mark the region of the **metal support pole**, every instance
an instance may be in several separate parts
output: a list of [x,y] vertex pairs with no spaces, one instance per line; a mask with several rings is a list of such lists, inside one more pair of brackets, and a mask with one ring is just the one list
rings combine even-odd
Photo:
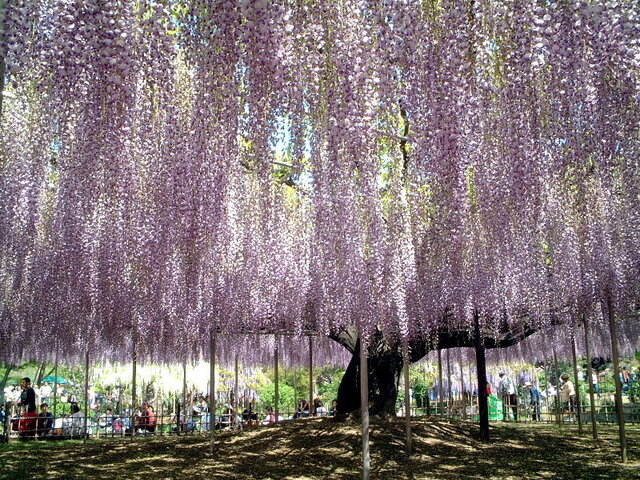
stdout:
[[[298,415],[298,414],[302,415],[302,411],[298,412],[298,402],[297,379],[297,370],[294,366],[292,369],[293,385],[293,390],[294,394],[293,399],[293,414],[297,419]],[[285,379],[286,377],[286,368],[285,370]]]
[[439,382],[438,395],[438,399],[439,409],[435,409],[442,415],[442,411],[440,409],[442,408],[442,404],[444,400],[443,378],[442,359],[442,351],[439,347],[437,351],[438,370]]
[[[543,367],[543,371],[545,384],[546,393],[545,397],[549,397],[548,392],[549,394],[549,377],[547,373],[547,360],[546,355],[545,355]],[[551,413],[549,407],[549,403],[545,402],[546,409],[547,415],[547,423],[550,419]]]
[[371,465],[369,445],[369,420],[368,397],[368,362],[364,339],[361,331],[360,334],[360,388],[362,431],[362,480],[370,480],[370,471]]
[[462,418],[466,421],[466,399],[465,392],[464,375],[462,359],[462,354],[463,353],[459,352],[458,360],[460,372],[460,382],[461,386],[460,393],[461,391],[462,409]]
[[583,433],[582,418],[582,409],[581,400],[579,392],[579,385],[578,370],[577,361],[576,342],[574,332],[572,329],[571,333],[572,355],[574,375],[575,389],[575,395],[576,411],[578,423],[579,435],[581,436]]
[[595,394],[594,389],[592,359],[590,349],[590,333],[589,322],[586,315],[583,315],[583,319],[585,338],[585,346],[588,375],[590,402],[590,409],[592,420],[592,433],[594,441],[598,438],[595,405]]
[[450,353],[450,349],[446,350],[447,374],[447,416],[450,421],[452,418],[452,401],[451,374]]
[[234,415],[233,422],[234,428],[239,431],[238,414],[238,408],[239,402],[238,395],[239,373],[239,358],[237,352],[235,356],[234,369],[234,392],[233,415]]
[[4,443],[9,443],[9,440],[11,432],[11,406],[10,408],[11,403],[5,397],[5,402],[3,407],[4,411],[4,419],[3,424],[5,434],[4,439]]
[[410,382],[409,373],[410,359],[408,349],[408,343],[405,339],[403,343],[403,368],[404,376],[405,408],[405,420],[406,442],[407,455],[411,455],[412,449],[411,417],[410,404],[411,401],[409,384]]
[[133,354],[132,357],[132,388],[131,401],[130,422],[131,440],[135,436],[136,430],[136,418],[137,388],[137,331],[134,327],[132,338],[133,342],[132,349]]
[[57,340],[56,342],[55,360],[54,371],[54,380],[53,403],[53,409],[54,425],[55,427],[55,422],[57,414],[57,400],[58,380],[58,376],[59,354],[59,348]]
[[315,413],[314,409],[313,394],[313,339],[311,335],[309,335],[309,415],[311,416]]
[[88,436],[88,428],[87,430],[88,422],[88,414],[89,416],[88,407],[88,392],[89,370],[89,351],[87,347],[85,358],[85,364],[84,399],[84,417],[83,426],[84,432],[83,439],[83,443],[85,443]]
[[274,406],[275,422],[278,422],[279,418],[279,369],[278,360],[279,362],[278,355],[279,357],[278,350],[278,337],[276,334],[275,339],[274,364],[275,388],[274,402],[275,404]]
[[216,349],[216,337],[213,328],[210,333],[210,387],[209,410],[210,441],[210,453],[213,454],[215,446],[214,439],[216,420],[215,375]]
[[556,352],[553,346],[552,350],[556,375],[556,407],[557,423],[562,426],[562,410],[561,412],[562,407],[560,403],[560,376]]
[[163,436],[164,430],[164,422],[165,418],[164,413],[164,401],[161,401],[158,409],[156,410],[159,412],[160,416],[160,423],[159,428],[160,426],[159,432],[160,430],[160,436]]
[[619,429],[619,434],[622,462],[627,464],[627,446],[625,433],[624,414],[624,409],[622,399],[622,386],[619,373],[620,369],[619,362],[619,355],[617,337],[615,313],[610,293],[607,297],[607,305],[611,338],[615,386],[616,390],[615,395],[615,402],[617,413]]
[[[187,369],[186,358],[183,363],[183,403],[182,408],[183,420],[182,424],[186,427],[184,432],[186,436],[188,427],[187,412]],[[183,425],[180,425],[179,427],[179,428]]]

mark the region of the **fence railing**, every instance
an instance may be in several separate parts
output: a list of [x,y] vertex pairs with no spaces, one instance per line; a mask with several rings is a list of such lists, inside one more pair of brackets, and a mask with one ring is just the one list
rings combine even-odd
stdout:
[[[489,421],[505,421],[542,422],[566,424],[577,423],[578,408],[583,422],[592,422],[591,406],[588,402],[581,401],[579,405],[558,405],[557,398],[541,399],[539,405],[531,405],[526,397],[519,397],[517,404],[511,405],[495,396],[489,396]],[[477,420],[479,414],[477,397],[463,396],[457,395],[441,401],[437,400],[430,401],[418,407],[411,406],[411,416],[422,416],[426,415],[456,419]],[[597,397],[594,406],[596,422],[605,424],[618,422],[617,412],[613,395],[604,394]],[[623,404],[625,424],[640,424],[640,404],[627,402]],[[404,416],[404,409],[398,409],[398,416]]]
[[[70,416],[47,417],[37,416],[33,413],[20,416],[15,413],[15,408],[11,406],[8,410],[0,410],[0,439],[18,438],[29,439],[54,439],[145,436],[184,435],[210,432],[211,428],[217,431],[251,428],[272,423],[275,418],[253,412],[244,414],[218,413],[212,422],[210,413],[206,411],[184,415],[179,412],[147,416],[131,415],[126,411],[119,414],[91,414],[85,419],[82,411]],[[519,397],[517,404],[511,405],[494,396],[489,396],[489,421],[542,422],[564,424],[577,423],[578,409],[584,423],[589,423],[593,420],[589,403],[581,402],[579,406],[558,405],[556,398],[542,399],[539,405],[530,405],[526,398]],[[411,406],[411,416],[430,416],[473,421],[478,420],[478,408],[477,397],[465,395],[451,397],[442,401],[431,401],[418,407]],[[602,394],[595,402],[596,423],[607,424],[617,423],[618,419],[616,408],[612,398]],[[640,404],[623,403],[625,424],[640,424]],[[310,416],[307,412],[300,413],[285,411],[280,414],[278,421]],[[404,408],[399,408],[397,416],[404,416]]]
[[[211,428],[218,431],[257,427],[274,422],[265,414],[258,414],[254,412],[243,414],[217,413],[212,423],[210,412],[194,413],[185,415],[178,412],[148,416],[136,415],[131,416],[127,411],[121,414],[90,414],[87,418],[80,412],[71,416],[41,417],[34,414],[18,415],[10,409],[5,412],[0,410],[4,417],[0,423],[0,437],[4,440],[11,438],[34,439],[80,439],[84,438],[145,436],[182,435],[210,432]],[[307,412],[299,413],[286,411],[280,413],[278,421],[290,420],[295,418],[310,417]],[[327,412],[320,416],[328,416]]]

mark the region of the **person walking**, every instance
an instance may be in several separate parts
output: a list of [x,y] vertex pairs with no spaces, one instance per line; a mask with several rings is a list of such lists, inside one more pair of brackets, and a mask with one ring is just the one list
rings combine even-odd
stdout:
[[524,387],[525,392],[527,392],[529,396],[529,404],[532,409],[532,421],[541,421],[541,401],[542,395],[536,387],[533,387],[531,382],[525,382]]
[[513,417],[515,421],[517,421],[518,399],[517,388],[515,383],[511,378],[506,376],[504,372],[499,372],[499,378],[498,393],[503,402],[504,421],[509,421],[509,408],[511,408],[513,412]]
[[564,374],[561,376],[560,395],[560,401],[563,407],[564,411],[568,413],[569,421],[575,421],[574,414],[575,416],[575,394],[576,394],[574,385],[569,378],[569,374]]

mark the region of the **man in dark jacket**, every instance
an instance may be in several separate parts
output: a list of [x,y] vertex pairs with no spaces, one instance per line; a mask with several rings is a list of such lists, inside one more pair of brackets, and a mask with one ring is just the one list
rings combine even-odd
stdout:
[[27,412],[36,412],[36,397],[34,389],[31,386],[31,381],[29,377],[24,377],[21,382],[22,390],[18,404],[18,406],[23,406],[27,408]]
[[22,390],[18,404],[22,412],[20,416],[19,425],[19,436],[23,438],[33,438],[36,434],[36,421],[37,417],[36,408],[36,399],[35,392],[31,386],[31,381],[29,377],[26,377],[21,380]]

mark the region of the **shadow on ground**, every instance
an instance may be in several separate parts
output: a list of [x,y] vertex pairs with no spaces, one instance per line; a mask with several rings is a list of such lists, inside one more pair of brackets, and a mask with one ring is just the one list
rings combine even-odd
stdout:
[[[355,423],[342,423],[327,418],[301,420],[235,433],[224,433],[216,436],[215,454],[209,455],[209,438],[202,436],[93,440],[84,445],[81,441],[15,443],[0,446],[0,479],[97,479],[124,480],[144,478],[157,480],[172,479],[317,479],[336,480],[360,478],[361,443],[359,425]],[[413,421],[413,454],[408,458],[405,453],[405,433],[403,420],[372,423],[371,435],[372,479],[432,479],[436,480],[483,479],[531,479],[640,480],[640,426],[628,427],[629,464],[620,464],[617,428],[603,427],[596,442],[588,435],[578,436],[577,427],[525,424],[491,425],[492,441],[487,444],[477,441],[478,427],[474,423],[441,421],[428,418],[420,418]]]

